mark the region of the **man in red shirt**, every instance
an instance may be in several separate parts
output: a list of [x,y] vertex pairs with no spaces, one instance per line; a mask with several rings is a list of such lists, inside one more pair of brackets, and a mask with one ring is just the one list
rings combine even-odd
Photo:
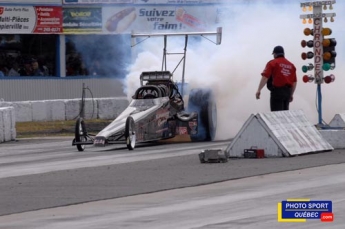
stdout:
[[296,69],[294,65],[290,61],[285,58],[284,49],[282,46],[276,46],[273,51],[274,59],[270,60],[266,65],[265,70],[261,73],[262,77],[258,89],[256,93],[256,98],[260,100],[260,93],[262,89],[266,84],[269,78],[272,77],[272,85],[270,101],[270,105],[271,111],[289,110],[289,104],[293,99],[293,95],[297,84]]

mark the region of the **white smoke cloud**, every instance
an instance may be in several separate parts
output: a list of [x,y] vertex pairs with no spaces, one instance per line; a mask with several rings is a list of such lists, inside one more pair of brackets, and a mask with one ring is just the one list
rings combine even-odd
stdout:
[[[225,5],[229,10],[226,20],[222,20],[221,24],[223,31],[222,44],[217,46],[204,38],[198,45],[188,45],[185,78],[191,87],[212,87],[216,93],[218,112],[218,120],[217,139],[227,139],[234,137],[252,113],[269,112],[269,92],[265,87],[261,93],[261,100],[256,100],[255,95],[261,76],[260,75],[266,64],[272,57],[272,51],[275,45],[282,45],[285,49],[285,55],[297,68],[298,83],[293,102],[290,105],[290,109],[302,109],[310,121],[316,124],[318,120],[318,114],[316,106],[316,85],[312,83],[303,83],[301,67],[311,61],[301,60],[301,52],[310,51],[300,45],[301,40],[312,40],[313,37],[305,37],[302,30],[306,27],[312,28],[311,24],[304,25],[298,15],[311,12],[303,12],[299,5],[299,1],[283,1],[279,3],[271,4],[267,1],[253,1],[256,3],[236,4],[228,4],[218,7],[224,11]],[[338,38],[337,53],[337,68],[331,72],[336,76],[335,82],[330,84],[322,84],[322,108],[324,121],[328,123],[336,113],[345,113],[345,107],[342,102],[345,92],[342,87],[345,83],[345,78],[340,75],[345,70],[343,65],[344,59],[340,51],[344,51],[344,46],[339,38],[344,35],[344,29],[340,26],[344,24],[344,19],[338,12],[344,8],[344,4],[336,4],[332,12],[338,13],[334,23],[326,23],[323,27],[330,27],[333,31],[332,37]],[[129,98],[139,85],[139,76],[142,71],[160,70],[162,65],[163,38],[152,38],[140,44],[143,51],[137,55],[126,79],[127,93]],[[175,38],[173,42],[168,42],[168,52],[183,52],[183,38],[179,39]],[[173,71],[181,56],[168,56],[168,70]],[[180,80],[182,69],[178,68],[174,75],[174,80]],[[325,75],[331,74],[325,71]]]

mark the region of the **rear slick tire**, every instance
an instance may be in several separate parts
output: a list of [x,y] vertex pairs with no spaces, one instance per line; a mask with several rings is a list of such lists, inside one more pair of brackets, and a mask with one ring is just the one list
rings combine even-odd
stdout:
[[207,141],[213,141],[215,138],[217,126],[217,108],[215,99],[213,93],[211,89],[203,89],[199,88],[197,89],[193,89],[190,91],[188,103],[188,112],[196,111],[198,114],[198,125],[197,127],[198,133],[194,135],[192,134],[190,135],[192,142]]

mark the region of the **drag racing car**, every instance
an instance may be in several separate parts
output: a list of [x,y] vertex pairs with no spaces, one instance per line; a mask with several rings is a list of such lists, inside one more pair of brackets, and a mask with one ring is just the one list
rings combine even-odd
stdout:
[[168,71],[157,71],[155,72],[143,72],[140,77],[141,85],[136,91],[128,107],[111,123],[95,136],[91,136],[87,133],[85,123],[82,118],[78,118],[76,123],[75,136],[73,143],[79,151],[83,151],[86,145],[91,144],[98,146],[104,146],[110,144],[126,143],[128,150],[133,150],[137,142],[146,142],[155,141],[172,138],[178,135],[189,135],[192,141],[209,141],[214,139],[216,131],[216,120],[217,115],[216,104],[211,90],[207,89],[195,89],[190,92],[188,103],[188,108],[191,112],[185,112],[185,103],[179,91],[177,84],[172,81],[172,74]]
[[[85,122],[83,118],[79,117],[76,122],[75,129],[75,137],[72,144],[76,146],[79,151],[84,151],[85,145],[104,146],[111,144],[125,144],[129,150],[133,150],[137,143],[151,142],[173,138],[179,135],[185,135],[189,136],[191,141],[211,141],[215,138],[217,122],[217,110],[215,98],[211,89],[198,88],[189,90],[188,107],[185,107],[184,97],[179,88],[176,82],[173,81],[173,73],[163,69],[159,71],[142,72],[140,76],[140,87],[136,90],[128,107],[113,121],[96,135],[92,135],[87,132]],[[184,78],[182,76],[182,91],[183,93]],[[217,29],[217,35],[222,32]],[[163,62],[167,59],[163,57]]]

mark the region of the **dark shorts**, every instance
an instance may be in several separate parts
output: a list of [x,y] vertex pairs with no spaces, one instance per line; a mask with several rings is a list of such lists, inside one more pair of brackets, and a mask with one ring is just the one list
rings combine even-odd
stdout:
[[289,110],[289,106],[291,95],[291,86],[286,86],[282,87],[274,87],[272,91],[271,90],[270,105],[271,111],[278,111],[285,110]]

